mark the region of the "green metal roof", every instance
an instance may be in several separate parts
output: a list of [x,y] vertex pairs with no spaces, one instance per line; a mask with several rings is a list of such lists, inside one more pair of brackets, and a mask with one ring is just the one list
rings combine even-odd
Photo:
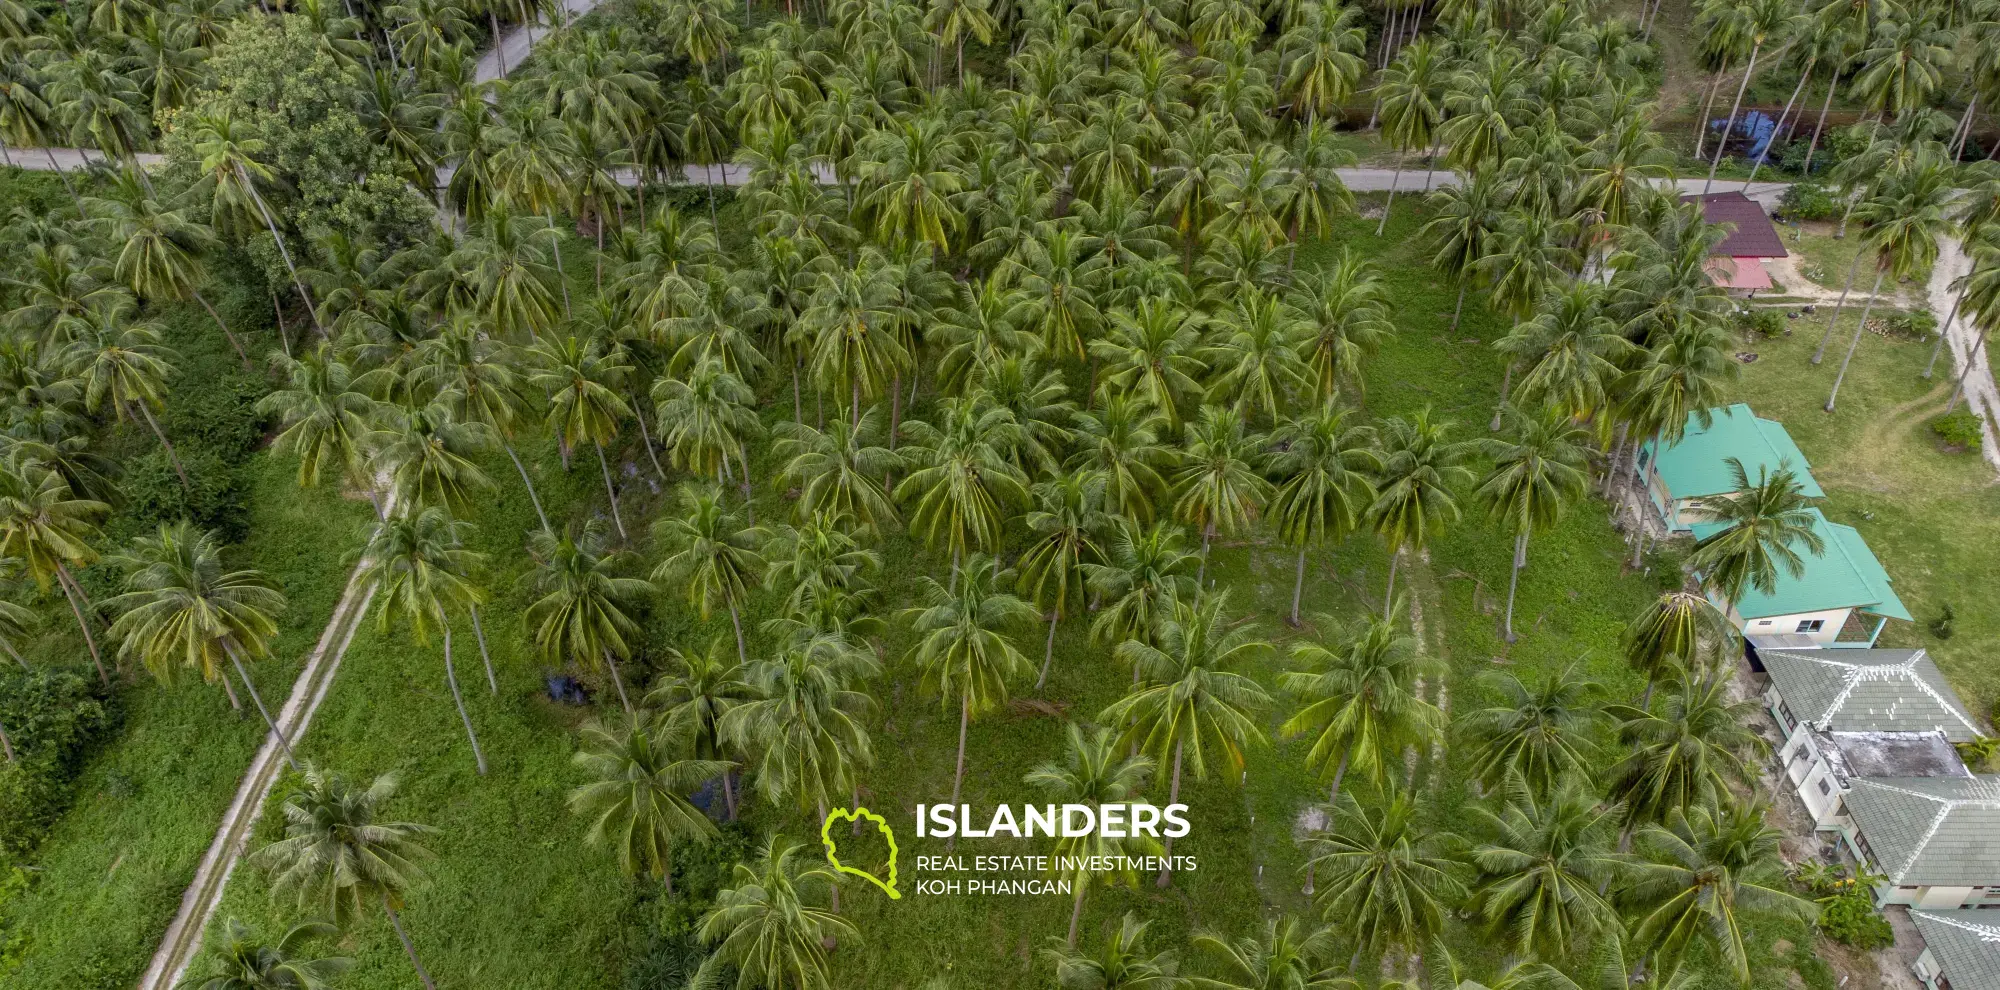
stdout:
[[1856,777],[1843,799],[1855,825],[1891,883],[1906,886],[2000,886],[2000,776],[1982,775],[1969,777]]
[[1736,490],[1726,461],[1732,457],[1741,461],[1750,480],[1754,483],[1761,467],[1772,473],[1790,467],[1807,497],[1822,498],[1826,495],[1811,474],[1809,463],[1781,423],[1756,417],[1748,405],[1741,403],[1705,411],[1711,422],[1704,428],[1701,413],[1691,413],[1681,440],[1658,453],[1654,466],[1674,499],[1723,494]]
[[2000,990],[2000,911],[1975,909],[1939,910],[1911,909],[1910,916],[1943,974],[1954,990]]
[[[1796,578],[1780,566],[1774,592],[1769,595],[1752,586],[1734,604],[1743,618],[1765,618],[1855,606],[1870,614],[1909,621],[1913,619],[1892,589],[1888,574],[1855,528],[1831,522],[1816,508],[1807,510],[1814,518],[1814,528],[1826,550],[1817,558],[1801,545],[1792,547],[1804,558],[1804,576]],[[1727,527],[1718,523],[1695,523],[1691,528],[1697,539],[1704,539]]]

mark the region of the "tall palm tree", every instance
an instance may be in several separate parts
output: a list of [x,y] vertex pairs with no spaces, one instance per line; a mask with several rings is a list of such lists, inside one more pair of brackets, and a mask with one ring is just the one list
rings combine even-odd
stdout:
[[1091,355],[1105,363],[1104,381],[1111,388],[1141,396],[1166,417],[1170,428],[1178,429],[1181,422],[1179,404],[1183,397],[1201,394],[1194,377],[1204,367],[1197,355],[1200,320],[1171,298],[1140,298],[1129,312],[1121,308],[1113,311],[1110,333],[1089,343]]
[[1199,587],[1186,570],[1197,563],[1198,555],[1185,549],[1181,528],[1161,521],[1145,528],[1121,516],[1104,564],[1084,564],[1087,583],[1094,596],[1110,603],[1091,625],[1092,640],[1110,647],[1131,639],[1154,642],[1177,602],[1193,600]]
[[580,526],[572,524],[560,535],[545,529],[528,534],[528,552],[535,562],[534,586],[541,595],[523,614],[524,621],[534,629],[534,642],[547,659],[558,664],[569,658],[595,670],[602,659],[627,713],[633,712],[616,661],[630,655],[640,627],[625,612],[625,604],[638,600],[652,589],[644,579],[619,575],[629,555],[610,549],[601,519],[592,518]]
[[1466,291],[1481,273],[1480,260],[1488,255],[1498,230],[1500,211],[1505,202],[1505,192],[1495,169],[1478,169],[1468,175],[1461,172],[1458,182],[1447,184],[1430,194],[1431,217],[1421,230],[1421,237],[1432,251],[1431,264],[1457,283],[1458,291],[1451,327],[1456,330],[1462,311]]
[[1259,934],[1230,939],[1211,931],[1196,931],[1191,944],[1205,952],[1226,975],[1220,978],[1194,977],[1188,982],[1202,990],[1354,990],[1361,985],[1353,978],[1335,974],[1328,964],[1335,952],[1336,934],[1332,927],[1310,927],[1291,915],[1266,919]]
[[1720,957],[1740,985],[1748,985],[1752,970],[1745,923],[1759,916],[1807,921],[1816,916],[1816,906],[1790,892],[1779,853],[1780,833],[1765,823],[1765,805],[1730,802],[1714,805],[1691,805],[1673,808],[1665,825],[1648,828],[1643,838],[1649,860],[1637,868],[1629,895],[1646,910],[1633,931],[1634,940],[1651,947],[1663,974],[1678,972],[1690,948],[1699,941]]
[[271,234],[301,300],[322,336],[327,335],[313,302],[299,275],[276,217],[259,190],[259,185],[276,182],[275,173],[256,158],[267,150],[267,142],[228,116],[197,115],[193,122],[193,152],[199,159],[199,181],[196,188],[206,190],[218,227],[232,224],[245,215],[254,216]]
[[580,731],[581,743],[573,761],[591,779],[570,791],[567,801],[572,810],[593,819],[585,840],[592,844],[613,843],[622,869],[629,875],[645,874],[660,880],[667,895],[672,896],[672,848],[683,842],[705,844],[718,833],[709,817],[682,795],[729,768],[719,761],[679,758],[684,741],[667,726],[651,724],[628,712],[623,722],[608,725],[600,721],[587,722]]
[[811,902],[819,890],[838,891],[838,874],[806,851],[806,844],[790,842],[775,832],[767,838],[755,861],[734,866],[733,885],[718,892],[713,906],[701,917],[698,933],[703,943],[715,946],[694,977],[698,986],[718,986],[726,966],[735,968],[737,990],[782,986],[791,990],[823,990],[831,985],[828,969],[828,946],[840,937],[859,939],[859,930],[833,911]]
[[1304,760],[1329,783],[1328,804],[1338,807],[1343,780],[1351,769],[1378,786],[1386,786],[1398,755],[1411,747],[1427,747],[1443,739],[1445,713],[1419,695],[1416,682],[1426,672],[1435,673],[1436,661],[1419,654],[1415,638],[1399,633],[1387,620],[1373,620],[1349,636],[1335,649],[1309,640],[1294,645],[1291,652],[1298,669],[1280,675],[1279,686],[1301,705],[1278,729],[1285,738],[1310,737],[1311,743]]
[[1664,592],[1653,601],[1627,629],[1622,639],[1627,662],[1636,671],[1644,675],[1647,683],[1639,708],[1649,709],[1655,682],[1664,677],[1672,677],[1683,664],[1690,669],[1698,669],[1726,654],[1725,648],[1735,633],[1727,618],[1702,595],[1684,591]]
[[280,431],[272,445],[274,450],[299,457],[298,482],[301,488],[314,486],[328,468],[340,473],[344,480],[368,492],[380,516],[383,511],[381,496],[367,470],[367,453],[379,407],[377,401],[355,388],[351,367],[338,359],[330,344],[322,344],[299,359],[282,359],[288,386],[273,391],[258,401],[257,411],[277,416]]
[[379,905],[390,921],[426,990],[436,990],[402,924],[399,909],[406,893],[420,878],[418,864],[432,855],[419,841],[434,829],[420,824],[378,820],[383,808],[394,795],[399,781],[393,773],[378,776],[365,788],[357,789],[337,774],[308,764],[302,774],[302,788],[288,796],[281,809],[285,836],[252,853],[249,861],[270,873],[272,898],[292,897],[300,911],[328,916],[337,924],[349,924]]
[[166,380],[174,374],[178,355],[162,342],[158,326],[150,321],[134,322],[131,302],[122,299],[95,304],[83,315],[62,320],[71,344],[62,352],[61,361],[80,382],[86,407],[94,412],[108,403],[119,423],[129,419],[142,420],[157,437],[185,492],[191,492],[191,483],[173,445],[156,419],[153,411],[164,407]]
[[650,576],[661,589],[684,588],[689,604],[697,608],[703,621],[707,621],[715,605],[720,603],[730,614],[741,662],[748,662],[740,612],[751,588],[761,583],[764,562],[758,551],[769,535],[761,527],[749,526],[738,528],[735,514],[727,511],[716,486],[689,482],[680,486],[679,499],[686,515],[660,520],[654,527],[655,537],[672,550]]
[[1333,264],[1291,295],[1289,301],[1303,327],[1302,355],[1310,381],[1322,403],[1343,389],[1352,389],[1358,397],[1363,387],[1363,362],[1395,329],[1390,317],[1391,298],[1377,267],[1363,255],[1348,246],[1343,248]]
[[1699,541],[1687,561],[1707,588],[1733,603],[1752,587],[1767,595],[1775,593],[1780,567],[1794,580],[1802,579],[1806,567],[1801,549],[1816,557],[1825,552],[1825,543],[1816,528],[1817,516],[1791,468],[1782,467],[1775,472],[1760,466],[1757,479],[1752,483],[1741,461],[1731,457],[1724,462],[1731,474],[1731,492],[1691,500],[1692,516],[1703,523],[1722,527]]
[[219,535],[185,521],[161,525],[154,535],[137,538],[129,550],[111,561],[126,571],[125,592],[107,603],[120,613],[109,634],[120,643],[120,655],[135,658],[157,679],[169,682],[180,667],[194,668],[206,682],[227,681],[219,662],[226,656],[288,759],[296,767],[289,740],[272,719],[245,667],[244,659],[268,657],[277,628],[274,616],[285,608],[285,597],[268,576],[257,570],[225,571],[221,556],[223,549]]
[[1557,407],[1534,417],[1516,412],[1513,438],[1488,444],[1494,461],[1474,491],[1495,519],[1513,529],[1516,538],[1502,635],[1510,643],[1516,639],[1513,620],[1519,573],[1525,565],[1529,540],[1535,531],[1553,527],[1571,502],[1582,496],[1588,488],[1586,474],[1588,434],[1572,417]]
[[1864,238],[1876,255],[1876,278],[1824,408],[1833,413],[1838,395],[1885,274],[1894,274],[1900,282],[1930,268],[1937,258],[1939,241],[1953,231],[1949,202],[1956,193],[1950,171],[1941,163],[1926,162],[1910,170],[1854,210],[1866,231]]
[[847,519],[858,529],[882,535],[901,520],[890,495],[876,479],[886,477],[904,463],[901,455],[880,444],[883,414],[878,406],[867,411],[856,424],[837,418],[822,431],[804,423],[777,423],[772,453],[783,463],[777,474],[780,483],[800,489],[796,512],[801,520],[820,513]]
[[1071,472],[1034,486],[1037,509],[1026,516],[1027,529],[1038,537],[1022,555],[1018,566],[1021,588],[1035,602],[1043,604],[1049,627],[1045,645],[1045,657],[1033,690],[1043,689],[1053,657],[1053,645],[1058,622],[1082,601],[1087,589],[1087,566],[1101,562],[1105,556],[1096,536],[1109,526],[1109,518],[1103,511],[1105,481],[1096,472]]
[[1095,955],[1077,952],[1073,946],[1043,949],[1040,955],[1052,964],[1057,985],[1065,990],[1177,990],[1186,984],[1180,975],[1178,959],[1172,949],[1146,956],[1144,944],[1146,931],[1152,922],[1141,922],[1134,913],[1128,912],[1122,918],[1117,929]]
[[1460,901],[1467,891],[1457,876],[1458,861],[1444,852],[1456,837],[1430,830],[1418,821],[1416,801],[1411,795],[1391,786],[1374,809],[1365,809],[1350,792],[1340,804],[1331,829],[1313,834],[1309,842],[1314,855],[1308,866],[1327,877],[1315,898],[1325,918],[1341,920],[1353,933],[1359,951],[1379,952],[1394,947],[1413,954],[1441,929],[1446,904]]
[[1283,424],[1275,435],[1281,450],[1271,458],[1270,468],[1279,481],[1267,508],[1281,538],[1299,549],[1289,622],[1296,627],[1300,621],[1300,606],[1308,549],[1342,542],[1358,529],[1375,492],[1370,476],[1382,466],[1373,445],[1374,431],[1368,427],[1347,425],[1347,410],[1329,398],[1315,410]]
[[[648,709],[658,711],[660,720],[670,732],[692,739],[695,758],[722,763],[734,751],[723,743],[720,724],[729,711],[752,697],[752,689],[743,677],[743,666],[726,658],[719,636],[704,651],[669,650],[670,667],[659,675],[643,702]],[[730,773],[725,769],[721,774],[727,815],[734,821],[738,810]]]
[[1713,672],[1699,676],[1684,674],[1677,679],[1660,712],[1613,705],[1608,714],[1620,720],[1619,739],[1630,748],[1627,756],[1607,772],[1606,787],[1609,797],[1622,803],[1626,835],[1637,825],[1665,821],[1672,810],[1699,805],[1711,806],[1729,799],[1732,784],[1750,784],[1754,768],[1746,760],[1767,747],[1764,741],[1747,727],[1758,706],[1755,701],[1732,699],[1727,673]]
[[1065,466],[1069,470],[1092,470],[1098,472],[1105,485],[1103,504],[1106,510],[1142,524],[1152,523],[1156,499],[1168,489],[1161,471],[1171,460],[1171,451],[1160,442],[1166,418],[1141,398],[1113,391],[1099,398],[1100,408],[1075,413],[1074,451]]
[[607,349],[602,339],[595,337],[584,340],[571,335],[560,339],[540,338],[530,347],[530,385],[544,389],[550,396],[546,423],[556,431],[567,468],[569,450],[586,441],[595,446],[614,521],[621,539],[627,538],[603,447],[617,438],[624,420],[632,413],[620,387],[631,369],[620,347]]
[[0,462],[0,554],[23,561],[30,576],[44,592],[52,578],[61,586],[86,642],[101,683],[107,687],[110,683],[84,611],[89,599],[70,570],[92,564],[99,556],[91,544],[98,535],[97,523],[111,508],[102,502],[76,497],[62,474],[18,453]]
[[428,394],[451,411],[455,421],[480,424],[496,438],[520,476],[543,530],[551,529],[534,484],[516,452],[511,439],[529,410],[516,350],[487,331],[479,320],[469,314],[457,314],[438,334],[418,345],[420,361],[410,372],[412,390]]
[[1429,149],[1443,120],[1442,91],[1447,63],[1443,55],[1429,39],[1418,38],[1405,47],[1383,73],[1376,88],[1382,136],[1399,152],[1388,200],[1375,235],[1379,238],[1385,229],[1405,158],[1411,148]]
[[915,467],[894,489],[899,500],[913,500],[910,526],[929,546],[949,548],[955,575],[962,555],[976,550],[998,550],[1009,510],[1029,502],[1027,478],[1007,454],[1021,445],[1022,430],[1009,409],[990,402],[983,392],[966,397],[944,399],[937,410],[936,425],[915,419],[905,425],[913,440],[905,456]]
[[1006,703],[1009,693],[1008,681],[1020,679],[1033,667],[1010,638],[1011,630],[1033,623],[1038,616],[1033,607],[1016,596],[995,590],[1001,581],[997,568],[989,579],[987,560],[977,553],[968,560],[962,576],[949,588],[927,576],[920,581],[922,604],[905,611],[917,638],[908,658],[921,672],[923,690],[937,694],[947,705],[956,700],[960,711],[956,765],[950,805],[957,806],[963,781],[967,731],[971,719]]
[[[1098,715],[1100,723],[1126,726],[1121,738],[1171,768],[1168,803],[1177,802],[1185,760],[1197,779],[1206,779],[1211,756],[1220,757],[1231,771],[1241,770],[1245,747],[1269,743],[1252,714],[1270,703],[1270,697],[1252,678],[1229,669],[1270,647],[1245,626],[1232,627],[1224,617],[1227,592],[1189,602],[1176,602],[1171,616],[1161,623],[1156,644],[1132,639],[1118,645],[1114,654],[1137,670],[1141,683]],[[1170,880],[1172,837],[1168,837],[1158,885],[1164,887]]]
[[494,483],[474,459],[491,451],[498,438],[484,423],[458,421],[447,404],[435,402],[415,408],[379,407],[382,427],[373,434],[375,466],[379,476],[385,476],[398,501],[409,507],[441,506],[456,514],[467,513],[476,498],[494,489]]
[[1550,670],[1532,684],[1509,672],[1493,672],[1480,678],[1497,703],[1464,716],[1456,724],[1475,755],[1469,771],[1487,790],[1500,791],[1517,783],[1536,797],[1552,794],[1566,779],[1592,780],[1598,748],[1593,740],[1605,714],[1593,701],[1603,688],[1583,675],[1577,660],[1561,668]]
[[1702,192],[1706,196],[1713,183],[1720,161],[1732,135],[1745,91],[1756,69],[1759,57],[1767,45],[1788,45],[1792,35],[1803,29],[1809,17],[1799,11],[1797,6],[1785,0],[1743,0],[1737,7],[1738,30],[1750,46],[1744,72],[1723,131],[1717,140],[1715,152]]
[[[1080,804],[1096,810],[1104,805],[1130,802],[1142,794],[1157,764],[1149,757],[1123,754],[1113,731],[1107,727],[1086,728],[1072,721],[1066,727],[1064,760],[1042,764],[1027,774],[1023,781],[1060,804]],[[1093,882],[1136,884],[1134,871],[1089,871],[1081,866],[1094,857],[1154,855],[1159,843],[1143,835],[1107,836],[1099,829],[1076,834],[1055,836],[1050,861],[1079,864],[1069,872],[1075,891],[1066,945],[1074,950],[1086,894]]]
[[379,522],[361,554],[360,582],[376,584],[375,602],[378,632],[386,636],[399,621],[408,627],[419,646],[427,646],[433,630],[441,633],[446,680],[469,739],[479,774],[485,775],[486,762],[457,682],[451,647],[452,624],[448,613],[454,605],[476,605],[484,594],[469,577],[484,557],[464,547],[464,536],[471,524],[454,520],[443,507],[433,506],[416,513],[402,513]]
[[205,257],[217,247],[212,229],[188,218],[184,210],[168,209],[132,180],[128,171],[115,180],[114,195],[102,201],[109,234],[120,246],[113,264],[115,276],[137,295],[150,301],[180,301],[191,299],[199,303],[222,330],[247,371],[252,367],[246,352],[225,321],[199,289],[209,280]]
[[1387,618],[1394,606],[1394,574],[1404,549],[1421,552],[1433,536],[1461,515],[1453,490],[1471,482],[1474,474],[1466,464],[1477,447],[1472,441],[1448,441],[1451,422],[1434,420],[1428,408],[1411,419],[1392,417],[1382,427],[1383,466],[1378,477],[1376,498],[1367,511],[1366,520],[1387,541],[1390,561],[1383,613]]
[[335,936],[339,929],[325,922],[306,922],[294,926],[273,942],[260,938],[247,924],[232,916],[223,925],[221,944],[210,952],[206,968],[184,978],[182,985],[195,990],[330,990],[334,980],[352,966],[351,958],[314,955],[307,950],[313,940]]
[[1625,865],[1611,847],[1616,809],[1603,805],[1591,791],[1571,785],[1539,797],[1523,785],[1511,788],[1508,800],[1498,811],[1475,805],[1472,813],[1490,837],[1472,849],[1470,859],[1482,879],[1470,902],[1496,933],[1505,931],[1509,946],[1516,952],[1555,958],[1588,941],[1595,932],[1619,926],[1617,911],[1600,891]]
[[860,770],[873,762],[872,742],[862,719],[874,708],[874,698],[858,685],[878,675],[880,669],[872,654],[835,635],[816,635],[785,644],[774,656],[749,663],[745,676],[756,697],[730,709],[720,719],[719,732],[724,744],[749,755],[757,788],[769,803],[780,806],[789,796],[797,809],[814,811],[823,820],[828,802],[852,794]]
[[1269,496],[1273,487],[1258,469],[1265,437],[1247,432],[1243,417],[1221,406],[1204,406],[1197,421],[1189,425],[1179,468],[1171,478],[1178,492],[1174,514],[1185,522],[1198,527],[1202,535],[1202,561],[1197,574],[1197,587],[1201,587],[1212,539],[1219,533],[1228,536],[1247,528]]

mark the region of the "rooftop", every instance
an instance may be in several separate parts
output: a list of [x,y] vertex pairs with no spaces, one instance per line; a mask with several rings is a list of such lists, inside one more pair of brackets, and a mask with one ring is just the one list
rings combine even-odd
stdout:
[[1788,650],[1760,649],[1759,656],[1792,717],[1834,734],[1939,732],[1950,742],[1971,741],[1983,733],[1925,650],[1895,649]]
[[[1814,519],[1813,527],[1824,545],[1824,553],[1816,557],[1802,546],[1793,546],[1803,559],[1804,573],[1795,579],[1785,568],[1779,566],[1774,590],[1770,595],[1754,587],[1747,588],[1734,604],[1739,615],[1746,619],[1766,618],[1845,608],[1858,608],[1867,614],[1912,621],[1912,617],[1893,590],[1887,573],[1855,528],[1831,522],[1816,508],[1807,510]],[[1698,540],[1727,528],[1717,523],[1696,523],[1690,528]]]
[[1736,257],[1779,258],[1786,257],[1788,253],[1779,235],[1761,206],[1739,192],[1724,192],[1698,196],[1684,196],[1683,201],[1697,201],[1701,203],[1705,221],[1710,223],[1734,225],[1734,231],[1713,250],[1712,254]]
[[1973,909],[1943,910],[1911,909],[1910,916],[1953,990],[2000,990],[2000,911]]
[[1681,440],[1656,455],[1654,467],[1674,499],[1723,494],[1736,490],[1727,460],[1733,457],[1740,461],[1753,483],[1762,470],[1771,473],[1790,468],[1808,498],[1825,498],[1825,494],[1811,474],[1808,461],[1780,422],[1756,417],[1748,405],[1740,403],[1726,407],[1704,410],[1690,414]]
[[2000,775],[1973,776],[1854,778],[1844,801],[1855,825],[1890,882],[1903,886],[2000,886]]
[[1971,773],[1949,740],[1939,731],[1916,732],[1841,732],[1819,733],[1821,753],[1829,754],[1829,763],[1843,782],[1859,777],[1970,777]]

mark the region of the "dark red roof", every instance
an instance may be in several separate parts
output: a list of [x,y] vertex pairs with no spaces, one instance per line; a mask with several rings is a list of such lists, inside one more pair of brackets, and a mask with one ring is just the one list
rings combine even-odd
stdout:
[[1713,250],[1713,254],[1737,257],[1776,258],[1784,257],[1789,253],[1761,206],[1739,192],[1724,192],[1698,196],[1683,196],[1682,201],[1700,201],[1706,222],[1734,224],[1734,231]]

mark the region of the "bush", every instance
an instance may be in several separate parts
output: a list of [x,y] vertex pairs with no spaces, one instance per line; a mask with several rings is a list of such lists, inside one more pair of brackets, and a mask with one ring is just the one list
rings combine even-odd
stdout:
[[132,460],[121,482],[126,504],[113,526],[107,526],[107,533],[119,542],[154,530],[158,525],[186,519],[203,528],[220,530],[229,542],[241,540],[247,527],[248,498],[234,466],[211,450],[198,444],[181,444],[176,447],[191,482],[185,489],[163,450],[153,450]]
[[10,670],[0,676],[0,714],[18,759],[0,766],[0,856],[15,857],[29,850],[68,803],[72,784],[92,744],[104,737],[116,724],[115,711],[95,679],[86,669]]
[[1948,640],[1954,635],[1955,611],[1949,603],[1945,603],[1942,607],[1939,615],[1928,623],[1929,630],[1934,637],[1940,640]]
[[1765,307],[1740,310],[1736,315],[1737,326],[1747,334],[1768,338],[1781,335],[1785,329],[1786,321],[1778,310]]
[[1931,422],[1931,428],[1948,449],[1964,452],[1978,452],[1983,446],[1983,420],[1968,408],[1962,408],[1954,412],[1936,417]]
[[1872,320],[1870,329],[1886,338],[1920,342],[1928,341],[1937,333],[1937,319],[1927,311],[1885,314],[1879,321]]
[[1883,948],[1893,943],[1894,935],[1889,923],[1876,911],[1871,893],[1861,889],[1853,889],[1822,900],[1818,927],[1823,934],[1841,944],[1866,951]]
[[1779,208],[1780,215],[1785,219],[1794,221],[1807,220],[1827,220],[1839,214],[1840,206],[1833,196],[1822,186],[1814,182],[1804,181],[1792,184],[1781,197]]

